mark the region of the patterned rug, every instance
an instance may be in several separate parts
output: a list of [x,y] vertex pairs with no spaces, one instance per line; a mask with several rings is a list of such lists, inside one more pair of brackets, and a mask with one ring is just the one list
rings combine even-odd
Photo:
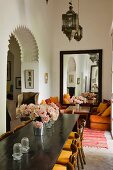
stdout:
[[83,146],[86,147],[93,147],[100,148],[104,148],[108,149],[107,139],[106,139],[105,135],[105,131],[94,130],[87,128],[84,129],[83,138]]

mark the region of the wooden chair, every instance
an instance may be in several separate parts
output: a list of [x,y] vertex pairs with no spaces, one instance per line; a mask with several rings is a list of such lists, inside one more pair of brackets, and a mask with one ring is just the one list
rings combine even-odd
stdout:
[[70,150],[70,145],[74,140],[74,144],[77,146],[78,150],[78,154],[77,161],[78,169],[80,169],[80,162],[81,164],[82,169],[84,169],[84,164],[86,164],[84,151],[83,150],[82,142],[83,138],[83,131],[86,124],[86,120],[85,122],[84,118],[78,126],[78,132],[71,132],[69,136],[69,138],[66,142],[63,148],[65,150],[71,151]]
[[55,164],[52,170],[75,170],[74,166],[69,162],[65,165],[66,166],[59,164]]
[[5,133],[0,136],[0,141],[7,137],[13,133],[12,131],[9,131]]
[[80,153],[81,157],[81,164],[83,170],[84,168],[83,164],[86,164],[85,157],[85,156],[82,143],[83,139],[83,136],[84,124],[81,124],[79,128],[78,129],[78,133],[80,136],[79,141],[80,139],[79,145],[79,149],[78,149]]
[[73,144],[71,144],[71,148],[72,152],[68,151],[65,152],[63,149],[54,167],[53,166],[53,170],[75,170],[77,162],[77,152],[78,154],[77,147]]
[[[78,129],[81,124],[83,127],[83,131],[86,125],[86,121],[87,120],[83,119],[79,122],[78,127]],[[75,138],[75,134],[76,133],[72,132],[70,133],[68,138],[73,139]]]
[[70,147],[72,149],[70,151],[64,150],[61,151],[60,155],[57,160],[56,162],[57,164],[66,165],[67,163],[68,161],[69,163],[69,159],[72,154],[77,153],[78,153],[78,151],[76,145],[75,145],[72,143]]
[[74,154],[70,155],[70,156],[67,163],[65,165],[59,164],[55,164],[52,170],[76,170],[77,160],[77,150]]

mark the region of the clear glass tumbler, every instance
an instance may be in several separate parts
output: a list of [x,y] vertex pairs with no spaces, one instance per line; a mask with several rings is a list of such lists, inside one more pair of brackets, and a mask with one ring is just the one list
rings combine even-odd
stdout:
[[14,160],[21,160],[22,154],[22,147],[21,143],[15,143],[13,146],[13,155],[12,155]]
[[30,147],[29,146],[29,139],[27,137],[23,137],[21,140],[22,149],[22,153],[27,153]]

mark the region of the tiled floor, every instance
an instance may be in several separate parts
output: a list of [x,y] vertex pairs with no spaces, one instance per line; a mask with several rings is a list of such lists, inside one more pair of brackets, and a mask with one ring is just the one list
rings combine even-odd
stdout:
[[101,149],[88,147],[84,147],[84,151],[86,156],[86,165],[84,166],[84,170],[113,170],[113,140],[112,140],[110,132],[106,132],[105,134],[107,139],[108,147],[108,149]]

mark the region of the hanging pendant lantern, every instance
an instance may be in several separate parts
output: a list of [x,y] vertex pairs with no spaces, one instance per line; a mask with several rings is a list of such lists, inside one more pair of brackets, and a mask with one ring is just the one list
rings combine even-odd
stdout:
[[71,2],[69,2],[69,11],[66,12],[66,14],[62,14],[62,19],[63,23],[62,28],[63,33],[68,37],[69,41],[73,38],[77,41],[80,41],[82,39],[83,35],[83,28],[82,28],[80,24],[79,26],[79,0],[78,1],[78,14],[73,11],[73,7]]
[[67,36],[70,41],[74,36],[78,29],[78,14],[73,11],[73,7],[71,1],[69,4],[69,11],[66,12],[66,14],[62,14],[62,19],[63,23],[62,28],[63,33]]

